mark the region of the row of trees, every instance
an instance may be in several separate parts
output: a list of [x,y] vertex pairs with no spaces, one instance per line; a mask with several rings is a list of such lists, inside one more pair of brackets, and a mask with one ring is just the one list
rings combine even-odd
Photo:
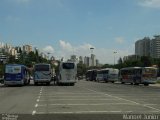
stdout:
[[11,63],[24,64],[29,67],[31,67],[34,65],[32,64],[39,63],[45,62],[44,63],[48,62],[48,60],[39,55],[38,51],[34,52],[32,51],[27,54],[26,52],[20,52],[18,58],[15,58],[15,56],[9,55],[7,56],[9,56],[8,61],[8,63]]

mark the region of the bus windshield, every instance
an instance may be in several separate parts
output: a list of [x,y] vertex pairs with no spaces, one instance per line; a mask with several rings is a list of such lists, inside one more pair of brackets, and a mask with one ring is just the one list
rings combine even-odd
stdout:
[[62,69],[74,69],[74,63],[63,63],[62,67],[64,68]]
[[35,71],[49,71],[49,65],[35,65]]

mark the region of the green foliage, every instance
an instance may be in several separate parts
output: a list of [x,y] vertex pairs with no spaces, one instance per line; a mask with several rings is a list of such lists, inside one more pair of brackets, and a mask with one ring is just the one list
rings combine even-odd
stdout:
[[4,74],[5,65],[4,64],[0,64],[0,78],[2,78]]
[[85,74],[87,69],[85,64],[79,63],[77,65],[77,75],[80,76],[84,75]]
[[136,67],[134,66],[141,67],[146,67],[154,65],[158,65],[160,68],[160,59],[154,59],[150,57],[145,56],[141,56],[143,57],[139,57],[141,58],[136,60],[135,59],[131,60],[127,60],[122,62],[123,63],[119,62],[118,63],[120,64],[115,65],[115,68],[122,69],[120,68],[129,67]]
[[156,82],[160,84],[160,80],[159,80]]
[[41,63],[39,62],[44,63],[48,63],[48,60],[43,58],[40,56],[39,55],[37,50],[36,53],[32,52],[28,53],[28,54],[25,52],[20,52],[19,57],[18,55],[18,59],[14,58],[16,57],[14,56],[9,55],[9,58],[8,63],[12,63],[23,64],[29,67],[31,67],[36,63]]

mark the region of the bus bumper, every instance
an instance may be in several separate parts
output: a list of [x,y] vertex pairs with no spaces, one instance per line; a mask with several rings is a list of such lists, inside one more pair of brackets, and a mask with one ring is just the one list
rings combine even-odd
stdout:
[[24,82],[22,81],[4,81],[4,85],[24,85]]
[[58,81],[58,83],[76,83],[76,81],[74,80],[68,80],[64,81]]
[[156,84],[156,81],[148,80],[143,80],[143,84]]
[[34,80],[34,83],[46,83],[51,82],[51,80],[41,79],[37,79],[39,80]]

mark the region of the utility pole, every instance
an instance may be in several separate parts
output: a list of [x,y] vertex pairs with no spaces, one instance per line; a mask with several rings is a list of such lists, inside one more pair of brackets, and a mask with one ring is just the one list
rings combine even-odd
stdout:
[[118,52],[115,51],[113,52],[114,56],[114,67],[115,65],[115,54]]

